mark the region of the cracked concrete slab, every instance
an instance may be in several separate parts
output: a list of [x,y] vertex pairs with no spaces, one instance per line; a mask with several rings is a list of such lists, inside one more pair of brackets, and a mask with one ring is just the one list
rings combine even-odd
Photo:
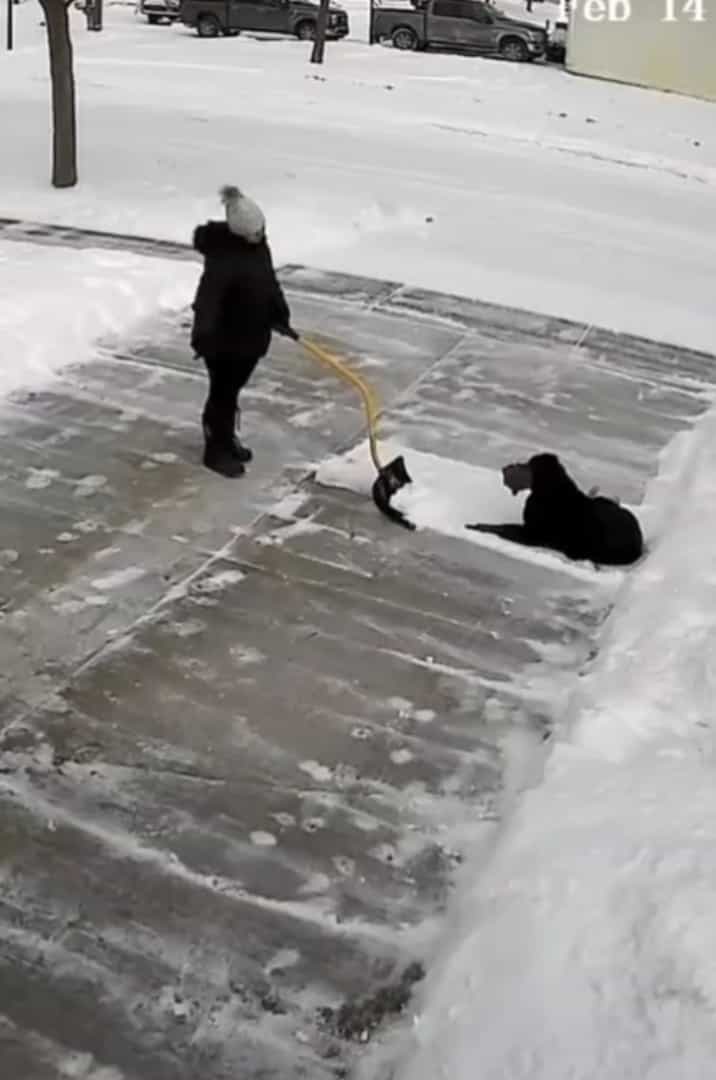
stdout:
[[[353,395],[284,341],[278,342],[245,396],[245,433],[257,456],[246,477],[234,485],[201,470],[198,422],[205,382],[187,347],[183,313],[144,323],[131,341],[104,341],[93,364],[69,370],[42,391],[18,394],[0,406],[0,877],[0,1059],[25,1080],[76,1074],[100,1080],[325,1078],[345,1075],[357,1053],[319,1023],[318,1009],[372,989],[422,952],[449,893],[461,828],[488,828],[498,814],[506,736],[517,730],[539,748],[613,598],[613,586],[427,531],[406,534],[379,516],[371,501],[312,481],[317,462],[357,440],[363,420]],[[339,349],[377,386],[387,408],[384,429],[414,448],[487,467],[548,444],[565,454],[579,478],[638,502],[664,443],[698,416],[713,380],[713,359],[552,319],[379,282],[289,267],[284,274],[298,324]]]

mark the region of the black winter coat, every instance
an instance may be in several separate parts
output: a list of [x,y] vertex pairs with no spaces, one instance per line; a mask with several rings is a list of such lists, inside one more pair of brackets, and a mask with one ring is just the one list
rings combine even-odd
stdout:
[[238,360],[255,361],[266,353],[270,345],[272,329],[290,327],[290,311],[275,272],[268,243],[251,244],[234,235],[224,222],[212,221],[196,228],[192,245],[206,260],[193,305],[194,317],[191,340],[192,349],[204,358],[219,355],[230,355]]

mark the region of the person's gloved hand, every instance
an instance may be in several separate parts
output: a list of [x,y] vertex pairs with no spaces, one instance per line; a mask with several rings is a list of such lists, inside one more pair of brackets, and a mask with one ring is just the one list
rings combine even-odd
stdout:
[[275,328],[277,333],[294,341],[299,341],[299,334],[289,325],[284,326],[278,326]]

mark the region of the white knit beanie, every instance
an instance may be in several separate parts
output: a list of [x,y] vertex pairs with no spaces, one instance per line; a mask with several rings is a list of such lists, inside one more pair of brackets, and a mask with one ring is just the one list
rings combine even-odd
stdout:
[[243,194],[236,186],[226,185],[220,189],[220,196],[225,208],[226,218],[228,227],[232,233],[250,243],[257,244],[264,238],[266,224],[264,216],[259,206],[251,199]]

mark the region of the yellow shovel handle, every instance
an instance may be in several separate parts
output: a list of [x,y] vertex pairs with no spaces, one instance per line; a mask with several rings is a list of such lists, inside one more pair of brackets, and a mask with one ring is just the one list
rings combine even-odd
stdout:
[[324,348],[302,337],[300,340],[306,351],[314,358],[331,369],[341,378],[356,388],[361,395],[367,422],[369,444],[372,461],[377,471],[381,471],[381,465],[377,448],[377,422],[381,410],[375,393],[371,386],[359,375],[349,367],[346,363]]

